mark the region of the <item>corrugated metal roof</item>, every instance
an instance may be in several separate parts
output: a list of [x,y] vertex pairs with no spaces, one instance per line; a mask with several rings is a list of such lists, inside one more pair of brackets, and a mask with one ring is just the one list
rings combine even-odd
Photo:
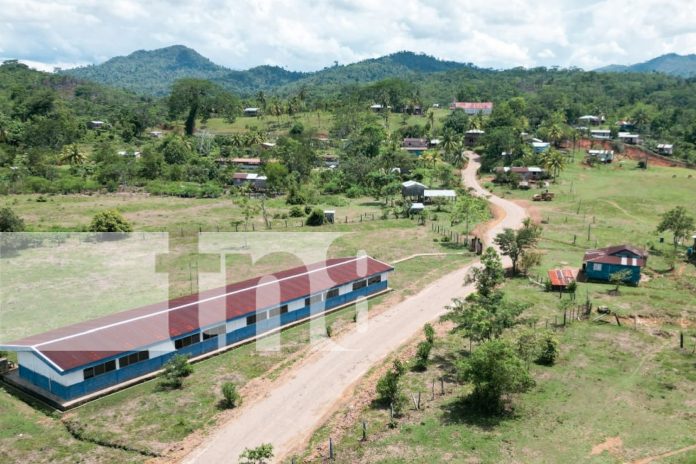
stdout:
[[107,316],[24,338],[5,346],[15,349],[32,349],[60,370],[68,370],[126,352],[144,347],[265,308],[271,307],[372,275],[393,270],[389,265],[369,257],[332,259],[271,274],[228,285],[223,287]]
[[454,109],[475,110],[491,110],[493,106],[493,102],[453,102],[450,107]]
[[548,271],[548,275],[552,285],[557,286],[564,287],[576,280],[575,275],[575,271],[567,268],[561,269],[552,269]]
[[[615,246],[587,251],[584,256],[583,261],[587,262],[607,264],[612,264],[643,267],[645,265],[648,255],[644,250],[630,245],[619,245]],[[618,256],[616,255],[626,250],[638,258],[633,258]]]

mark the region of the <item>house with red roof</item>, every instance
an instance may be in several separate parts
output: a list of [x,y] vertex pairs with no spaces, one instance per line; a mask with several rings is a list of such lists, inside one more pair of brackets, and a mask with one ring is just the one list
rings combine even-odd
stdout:
[[9,344],[0,344],[0,350],[17,352],[18,366],[4,375],[6,381],[23,390],[42,397],[60,408],[65,408],[112,390],[132,384],[154,375],[175,355],[180,354],[196,359],[209,356],[232,346],[354,302],[359,298],[375,295],[388,289],[388,276],[393,270],[392,266],[367,256],[332,259],[255,278],[195,294],[110,315],[27,337]]
[[629,271],[625,281],[635,285],[639,283],[641,276],[641,269],[646,265],[648,257],[647,252],[639,248],[629,245],[618,245],[618,246],[589,250],[585,254],[583,260],[582,269],[588,279],[591,280],[609,282],[614,274],[623,271]]
[[454,101],[450,106],[450,110],[463,110],[466,114],[471,115],[475,115],[479,114],[486,115],[490,115],[492,111],[493,107],[493,102],[458,102]]

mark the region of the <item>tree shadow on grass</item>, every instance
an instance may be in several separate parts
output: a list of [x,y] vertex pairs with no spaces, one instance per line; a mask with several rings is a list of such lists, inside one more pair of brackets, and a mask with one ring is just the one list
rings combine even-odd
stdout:
[[463,397],[459,397],[450,402],[443,404],[441,408],[443,412],[442,419],[442,423],[446,425],[459,424],[465,424],[475,426],[487,431],[494,429],[503,422],[509,420],[513,419],[517,416],[511,411],[492,412],[483,410],[472,401],[468,395]]
[[384,206],[384,202],[380,201],[368,201],[364,202],[358,203],[358,206],[367,207],[379,207]]

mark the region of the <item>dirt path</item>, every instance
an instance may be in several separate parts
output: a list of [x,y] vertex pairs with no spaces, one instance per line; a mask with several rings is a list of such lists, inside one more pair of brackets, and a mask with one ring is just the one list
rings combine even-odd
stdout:
[[[410,339],[427,322],[439,318],[453,297],[462,297],[472,292],[472,286],[463,287],[464,280],[473,263],[455,271],[434,282],[417,294],[399,303],[370,319],[366,327],[361,327],[346,334],[336,342],[327,338],[316,345],[306,361],[271,384],[266,395],[245,403],[234,417],[209,436],[204,442],[181,460],[186,463],[234,463],[244,448],[257,446],[262,443],[272,443],[275,451],[274,462],[279,462],[302,448],[315,429],[349,396],[355,386],[368,370]],[[461,175],[465,185],[472,188],[477,195],[484,196],[497,207],[505,211],[506,216],[498,219],[485,233],[484,240],[489,244],[493,236],[505,227],[519,227],[525,216],[524,209],[513,203],[491,195],[479,185],[476,178],[476,171],[479,166],[478,155],[470,153],[470,162]]]

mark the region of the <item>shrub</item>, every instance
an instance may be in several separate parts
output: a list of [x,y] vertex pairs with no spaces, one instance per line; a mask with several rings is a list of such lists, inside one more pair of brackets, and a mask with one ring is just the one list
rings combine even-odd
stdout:
[[245,448],[239,457],[240,464],[264,464],[274,457],[273,451],[273,447],[271,443],[266,443],[252,449]]
[[424,334],[427,342],[433,345],[435,337],[435,332],[433,327],[430,323],[426,323],[424,326]]
[[356,198],[362,196],[364,193],[362,189],[358,186],[352,185],[347,189],[345,193],[346,197],[351,198]]
[[11,209],[7,207],[0,209],[0,232],[21,232],[25,230],[25,225],[23,220]]
[[160,389],[167,390],[182,388],[183,383],[182,379],[190,375],[193,371],[193,367],[188,362],[188,357],[186,356],[177,354],[173,357],[165,364],[164,371],[158,385]]
[[295,205],[290,208],[289,212],[289,216],[295,218],[300,217],[304,217],[305,213],[302,207],[298,205]]
[[432,344],[426,341],[423,341],[418,344],[416,352],[416,356],[414,366],[415,370],[426,370],[428,362],[430,353],[432,348]]
[[233,408],[239,406],[241,403],[241,397],[239,393],[235,384],[230,382],[226,382],[222,385],[221,389],[223,397],[222,404],[225,408]]
[[310,214],[305,222],[309,226],[320,226],[324,224],[325,217],[323,210],[319,208],[315,208]]
[[392,405],[395,412],[400,411],[404,401],[404,397],[401,391],[400,379],[404,372],[403,364],[399,360],[395,360],[392,368],[381,377],[378,381],[376,388],[378,399],[380,402],[387,406]]
[[309,205],[305,205],[304,208],[304,214],[307,215],[311,213],[312,211],[312,207]]
[[559,353],[558,349],[559,345],[559,341],[553,334],[547,333],[541,338],[540,345],[540,353],[536,361],[538,364],[549,365],[554,365]]
[[89,227],[89,232],[98,232],[102,233],[111,232],[119,232],[123,233],[132,232],[132,226],[117,210],[107,210],[96,214],[93,218]]
[[326,334],[328,338],[331,338],[333,333],[333,329],[332,324],[327,324],[326,329]]

